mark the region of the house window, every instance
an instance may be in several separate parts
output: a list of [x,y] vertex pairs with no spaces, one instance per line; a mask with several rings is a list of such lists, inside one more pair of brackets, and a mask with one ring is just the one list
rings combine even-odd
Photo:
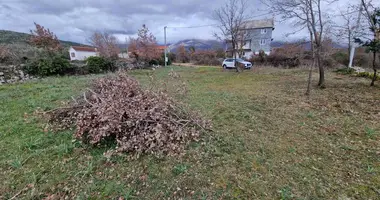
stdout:
[[267,29],[261,29],[261,34],[266,34],[267,33]]
[[72,59],[73,58],[75,58],[75,53],[73,51],[71,54]]
[[266,39],[261,39],[260,41],[260,45],[265,45],[266,43]]

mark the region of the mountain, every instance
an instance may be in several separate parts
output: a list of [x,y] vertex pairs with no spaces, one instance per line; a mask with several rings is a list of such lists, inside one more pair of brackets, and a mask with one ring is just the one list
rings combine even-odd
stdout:
[[277,41],[275,40],[271,42],[271,47],[274,48],[279,48],[285,45],[287,43],[282,41]]
[[[168,49],[169,48],[171,52],[176,52],[180,46],[180,45],[184,45],[185,48],[188,49],[193,46],[197,50],[208,50],[212,49],[225,48],[225,43],[216,40],[212,40],[192,39],[185,39],[173,44],[169,45]],[[277,48],[282,47],[286,44],[298,44],[302,45],[305,49],[310,50],[310,42],[304,41],[289,41],[291,42],[279,41],[275,40],[271,42],[271,47],[273,48]],[[342,49],[342,48],[346,48],[345,46],[335,42],[333,42],[333,48]]]
[[[271,46],[273,48],[277,48],[282,47],[287,44],[298,44],[303,46],[306,50],[310,50],[311,48],[311,46],[310,41],[292,41],[288,42],[280,41],[272,41]],[[347,48],[347,45],[343,45],[336,42],[332,42],[332,47],[336,49],[340,49]]]
[[[0,44],[16,44],[14,43],[21,44],[28,44],[29,37],[31,36],[30,34],[17,32],[5,30],[0,30]],[[76,46],[83,46],[83,44],[78,43],[69,41],[65,41],[61,40],[60,41],[63,47]]]
[[176,52],[181,45],[182,45],[187,49],[191,48],[189,47],[194,47],[196,51],[197,50],[202,50],[219,49],[224,47],[223,43],[219,41],[215,40],[211,40],[195,39],[184,39],[186,40],[177,41],[179,42],[169,45],[168,49],[169,48],[171,52]]

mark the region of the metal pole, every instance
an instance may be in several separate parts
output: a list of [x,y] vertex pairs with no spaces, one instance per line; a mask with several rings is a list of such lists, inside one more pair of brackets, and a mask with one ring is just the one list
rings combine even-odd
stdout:
[[[352,68],[353,60],[355,52],[355,48],[356,44],[353,40],[351,47],[350,54],[350,58],[348,68]],[[354,36],[356,35],[358,28],[359,30],[360,24],[360,20],[362,12],[363,7],[362,3],[360,3],[360,7],[357,21],[356,27],[354,27],[355,29],[353,32]]]
[[164,64],[165,62],[165,67],[167,67],[167,59],[168,61],[167,56],[167,49],[166,36],[166,32],[167,26],[165,26],[164,29],[164,39],[165,43],[164,41],[165,44],[164,55],[165,53],[164,58],[165,56],[164,60],[165,58]]

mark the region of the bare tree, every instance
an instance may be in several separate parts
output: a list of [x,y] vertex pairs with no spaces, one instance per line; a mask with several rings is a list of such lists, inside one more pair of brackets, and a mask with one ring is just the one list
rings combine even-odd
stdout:
[[184,63],[189,62],[189,54],[184,45],[182,43],[177,50],[177,56],[176,60],[179,62]]
[[102,33],[103,32],[96,32],[92,34],[92,35],[89,39],[90,44],[96,47],[97,48],[100,55],[100,56],[108,58],[115,57],[117,57],[120,50],[117,45],[117,41],[116,37],[106,32]]
[[360,9],[360,7],[351,5],[348,5],[346,9],[344,11],[340,10],[340,12],[339,16],[342,20],[343,24],[334,24],[335,29],[334,30],[334,35],[337,39],[338,40],[347,43],[347,51],[348,55],[350,55],[354,45],[354,38],[362,37],[363,35],[367,34],[367,31],[368,27],[364,26],[363,19],[361,19],[358,16]]
[[380,8],[374,8],[374,7],[371,0],[365,1],[367,0],[361,0],[363,8],[364,8],[364,15],[366,18],[368,22],[371,31],[373,35],[373,37],[364,42],[363,40],[357,38],[356,40],[360,43],[367,47],[369,51],[373,53],[373,60],[372,62],[374,74],[372,79],[371,86],[374,86],[374,84],[377,78],[377,72],[376,59],[377,55],[380,51]]
[[11,50],[8,46],[1,44],[0,45],[0,63],[5,63],[9,62],[13,63],[17,62],[18,58],[17,60],[17,55],[13,52]]
[[354,36],[354,30],[356,26],[355,21],[356,23],[356,18],[353,13],[351,13],[353,9],[352,6],[348,6],[346,10],[344,11],[340,11],[340,17],[343,21],[343,24],[339,25],[337,23],[335,32],[336,31],[335,35],[336,35],[338,40],[342,40],[348,44],[347,55],[350,55],[352,44],[352,43]]
[[56,52],[62,49],[60,42],[55,34],[48,29],[43,26],[39,25],[41,24],[34,23],[35,27],[35,30],[30,30],[31,36],[29,42],[33,45],[39,48],[43,48],[49,52]]
[[[317,64],[319,71],[319,80],[318,85],[321,89],[325,87],[325,80],[324,67],[322,61],[321,55],[323,43],[322,42],[325,26],[328,21],[324,19],[325,15],[322,11],[322,3],[330,3],[326,0],[261,0],[275,13],[281,15],[283,21],[290,20],[295,22],[293,26],[300,27],[300,30],[307,29],[309,32],[313,54],[313,61]],[[309,74],[309,84],[311,79],[311,71]],[[308,85],[308,90],[306,94],[310,93],[310,88]]]
[[[219,33],[215,33],[215,37],[224,41],[225,41],[232,46],[231,50],[234,57],[236,61],[236,55],[239,51],[238,49],[245,45],[243,43],[245,40],[244,28],[245,24],[244,22],[248,19],[247,9],[248,7],[247,0],[228,0],[223,6],[218,9],[214,10],[214,17],[219,23]],[[239,72],[239,67],[237,67],[235,62],[236,71]]]
[[161,55],[161,53],[158,49],[157,41],[154,35],[153,35],[145,24],[143,24],[141,28],[141,29],[138,30],[138,37],[136,38],[130,38],[130,42],[128,50],[133,54],[138,61],[139,59],[144,61],[149,62],[152,60],[159,59]]

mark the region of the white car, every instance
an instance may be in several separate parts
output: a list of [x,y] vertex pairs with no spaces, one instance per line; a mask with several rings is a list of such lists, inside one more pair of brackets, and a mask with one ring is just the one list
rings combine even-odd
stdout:
[[[235,59],[231,58],[228,58],[224,60],[222,65],[224,69],[231,68],[235,68]],[[252,65],[252,63],[247,61],[242,60],[244,59],[238,58],[236,60],[237,64],[236,62],[237,66],[239,64],[243,64],[246,70],[247,69],[251,69]]]

